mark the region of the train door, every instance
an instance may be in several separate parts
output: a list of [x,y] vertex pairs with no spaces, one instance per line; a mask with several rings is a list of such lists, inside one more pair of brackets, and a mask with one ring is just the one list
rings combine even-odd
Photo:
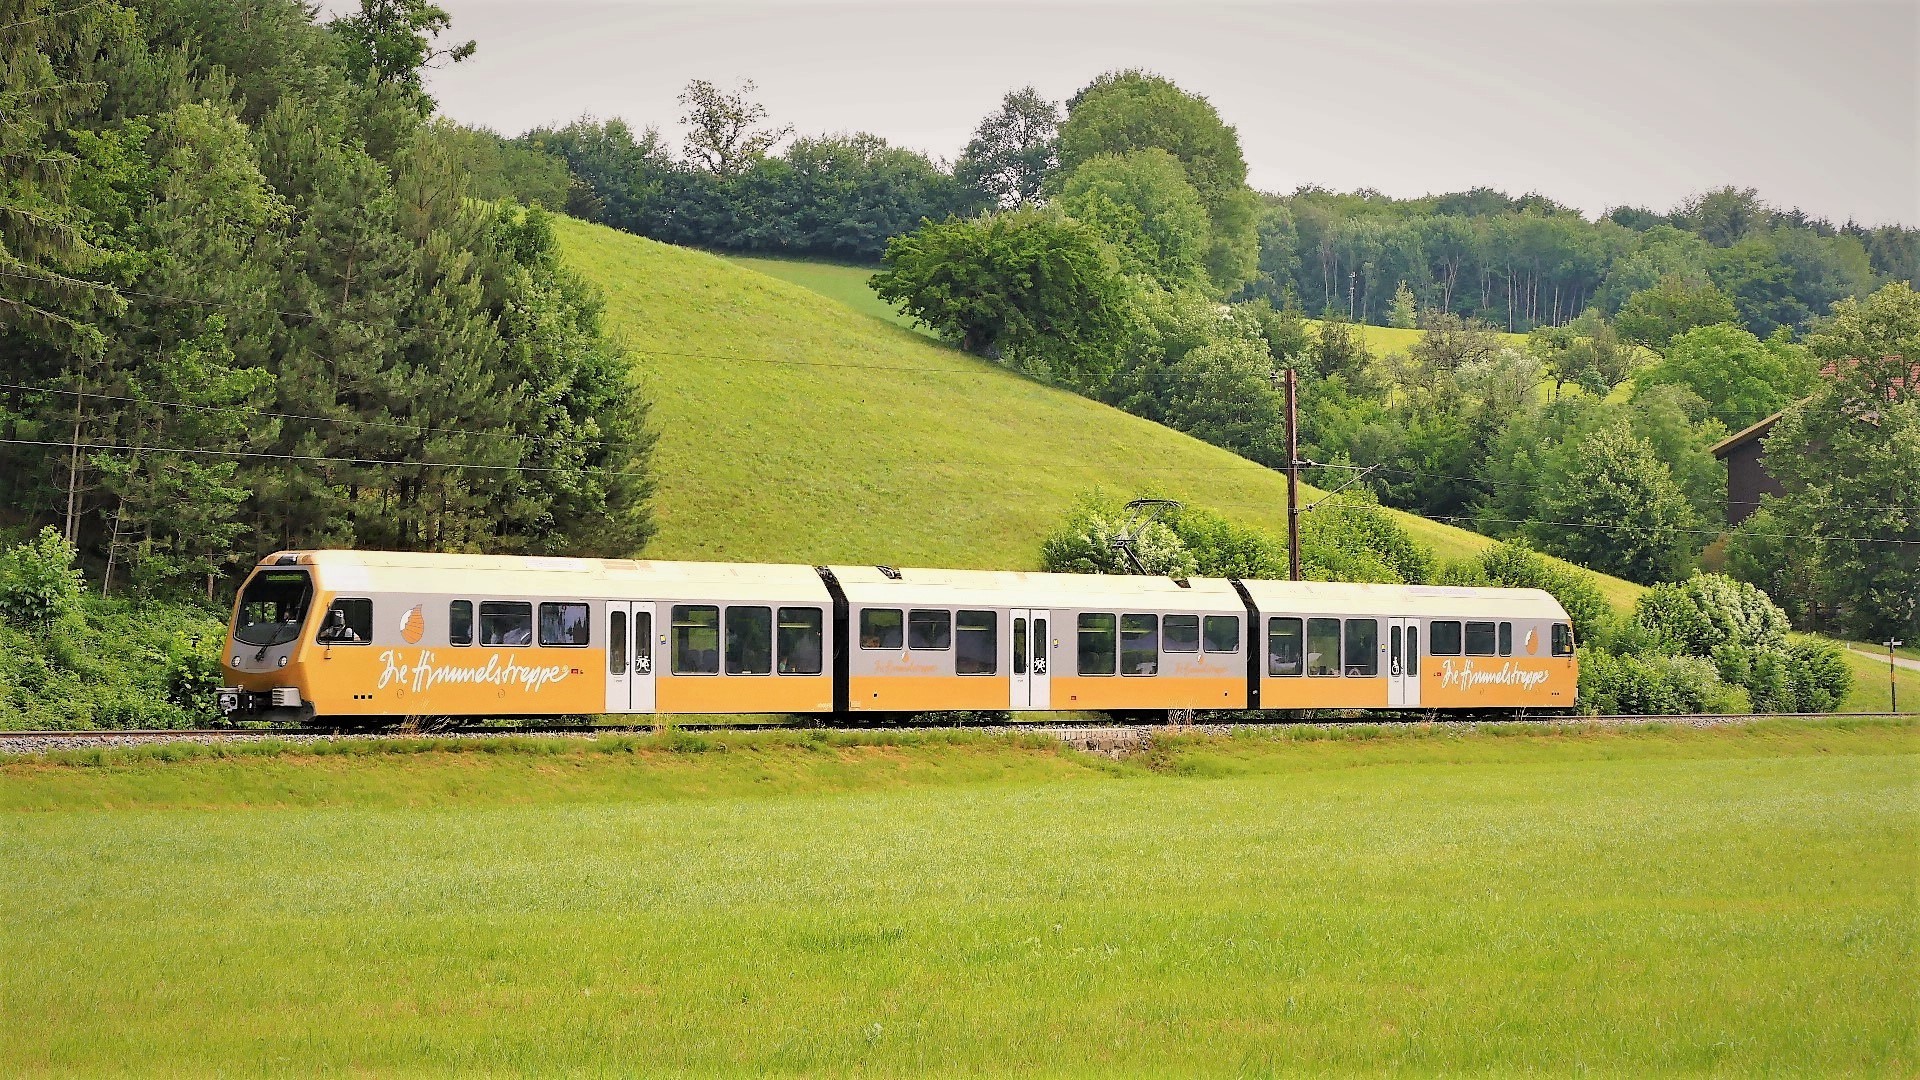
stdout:
[[1389,708],[1412,708],[1420,705],[1420,671],[1421,651],[1420,628],[1418,619],[1393,618],[1388,620],[1388,642]]
[[1014,710],[1045,710],[1050,707],[1049,644],[1049,612],[1044,610],[1014,609],[1010,612],[1012,631],[1010,694],[1010,708]]
[[652,713],[655,709],[654,644],[654,605],[650,602],[608,601],[606,605],[607,713]]

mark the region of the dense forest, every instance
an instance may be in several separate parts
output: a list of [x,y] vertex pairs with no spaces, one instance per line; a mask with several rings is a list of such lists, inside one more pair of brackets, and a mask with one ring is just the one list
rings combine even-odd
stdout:
[[43,0],[0,4],[0,275],[0,423],[8,467],[0,472],[0,527],[19,534],[52,524],[109,591],[127,584],[159,593],[211,591],[216,577],[265,550],[316,544],[629,554],[648,536],[645,411],[625,359],[599,329],[596,298],[560,265],[545,210],[475,197],[465,162],[491,144],[438,121],[420,80],[425,64],[463,59],[472,45],[437,46],[446,14],[416,0],[368,0],[354,13],[322,25],[300,0],[147,0],[62,6]]

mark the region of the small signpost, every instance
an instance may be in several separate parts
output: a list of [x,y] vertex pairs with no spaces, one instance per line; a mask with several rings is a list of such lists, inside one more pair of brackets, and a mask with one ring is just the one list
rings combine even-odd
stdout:
[[1897,700],[1897,674],[1894,650],[1905,642],[1889,638],[1886,643],[1888,648],[1889,666],[1890,712],[1897,714],[1899,712]]

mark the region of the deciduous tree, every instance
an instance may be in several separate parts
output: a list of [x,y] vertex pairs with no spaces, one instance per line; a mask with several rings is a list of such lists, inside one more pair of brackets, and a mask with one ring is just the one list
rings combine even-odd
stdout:
[[1014,208],[1038,203],[1057,166],[1057,139],[1060,120],[1059,104],[1042,97],[1031,85],[1007,93],[998,110],[982,119],[954,168],[956,179],[977,187],[1001,208]]
[[792,131],[791,125],[763,126],[768,110],[751,97],[757,88],[752,80],[744,80],[733,93],[724,92],[706,80],[695,79],[690,81],[677,99],[685,111],[678,120],[689,129],[684,142],[687,155],[708,171],[720,176],[737,176]]

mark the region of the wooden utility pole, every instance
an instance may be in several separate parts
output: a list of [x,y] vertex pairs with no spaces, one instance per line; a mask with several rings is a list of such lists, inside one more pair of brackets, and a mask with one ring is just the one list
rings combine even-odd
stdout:
[[1286,370],[1285,381],[1287,473],[1289,581],[1301,581],[1301,565],[1298,522],[1299,517],[1298,488],[1299,460],[1297,450],[1297,403],[1296,370],[1290,367]]

